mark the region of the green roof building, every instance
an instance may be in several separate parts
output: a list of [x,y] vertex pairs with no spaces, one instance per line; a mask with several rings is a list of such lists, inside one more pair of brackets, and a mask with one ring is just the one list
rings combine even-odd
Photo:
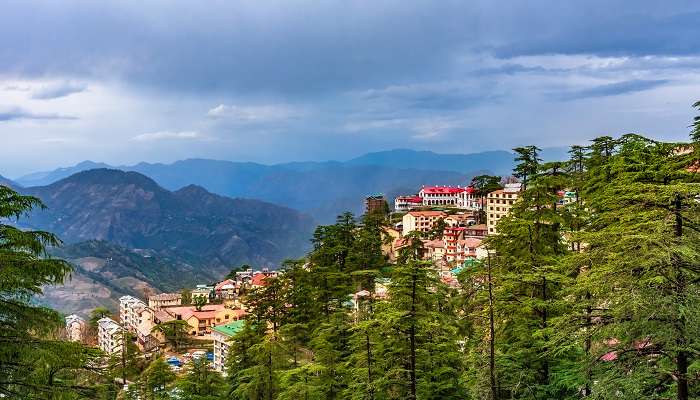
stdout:
[[242,330],[246,320],[237,320],[226,324],[212,327],[212,338],[214,342],[214,358],[212,363],[215,370],[220,372],[224,372],[225,363],[229,348],[228,340],[238,332]]

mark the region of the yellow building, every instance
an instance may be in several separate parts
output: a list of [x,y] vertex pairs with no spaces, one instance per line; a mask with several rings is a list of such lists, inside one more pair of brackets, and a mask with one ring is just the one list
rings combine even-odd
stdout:
[[497,224],[500,219],[509,213],[513,205],[518,198],[521,190],[521,184],[517,183],[513,184],[508,184],[502,189],[488,193],[487,198],[486,210],[488,234],[497,234]]
[[443,218],[447,217],[447,214],[441,211],[410,211],[404,215],[402,221],[403,225],[403,229],[402,233],[404,236],[413,231],[427,232],[431,230],[434,223]]

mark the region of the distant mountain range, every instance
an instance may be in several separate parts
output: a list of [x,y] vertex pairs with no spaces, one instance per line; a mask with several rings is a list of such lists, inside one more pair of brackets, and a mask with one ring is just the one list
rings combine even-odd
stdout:
[[[439,154],[427,151],[401,150],[392,150],[367,154],[344,162],[333,161],[323,162],[299,162],[271,165],[246,162],[238,162],[201,159],[187,159],[170,164],[152,163],[141,163],[130,166],[112,166],[87,160],[71,167],[29,174],[15,180],[24,187],[50,184],[78,172],[99,168],[112,168],[140,173],[151,178],[166,189],[174,191],[192,184],[198,185],[211,192],[226,196],[258,199],[293,208],[310,214],[321,223],[331,222],[338,214],[348,210],[358,214],[362,212],[363,198],[369,194],[384,193],[391,199],[395,194],[417,192],[422,185],[466,185],[474,175],[485,173],[508,175],[513,168],[513,154],[506,151],[494,151],[470,154]],[[543,152],[545,158],[559,158],[565,156],[565,149],[548,149]]]
[[15,182],[11,180],[0,175],[0,185],[3,185],[13,187],[18,187],[19,185]]

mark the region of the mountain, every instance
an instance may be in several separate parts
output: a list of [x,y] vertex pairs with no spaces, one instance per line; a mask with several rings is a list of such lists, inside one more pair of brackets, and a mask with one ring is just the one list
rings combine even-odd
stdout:
[[98,163],[88,160],[79,163],[71,167],[60,168],[50,171],[37,172],[22,176],[16,179],[16,182],[26,187],[35,186],[41,186],[50,184],[74,174],[80,172],[92,169],[107,168],[112,168],[108,165],[103,163]]
[[491,151],[469,154],[440,154],[429,151],[419,151],[404,149],[393,150],[370,153],[350,160],[345,164],[352,165],[402,166],[406,168],[422,170],[441,170],[467,173],[478,170],[483,170],[502,175],[509,174],[513,166],[513,153],[506,151]]
[[8,186],[11,187],[16,188],[21,186],[11,180],[0,175],[0,185]]
[[51,255],[67,260],[73,265],[74,269],[64,285],[48,286],[44,288],[44,294],[37,300],[64,313],[76,313],[87,316],[94,307],[103,306],[114,310],[118,309],[118,298],[124,295],[130,295],[144,298],[146,293],[177,291],[185,287],[192,287],[198,283],[213,282],[220,276],[205,268],[199,268],[172,258],[158,256],[155,252],[133,250],[105,241],[92,240],[67,245],[63,247],[51,249]]
[[[187,159],[170,164],[152,163],[141,163],[131,166],[113,167],[121,170],[138,172],[149,177],[166,189],[174,191],[191,184],[199,185],[209,191],[223,196],[253,198],[293,208],[311,214],[320,223],[328,223],[334,220],[336,215],[349,210],[359,215],[363,210],[363,201],[365,196],[376,193],[396,193],[399,188],[407,189],[409,193],[417,192],[422,185],[442,184],[449,185],[466,185],[473,175],[485,172],[482,168],[467,172],[443,171],[436,169],[411,169],[405,166],[411,164],[410,158],[403,163],[398,163],[394,166],[365,164],[357,162],[301,162],[272,165],[200,159]],[[47,185],[71,171],[92,167],[96,163],[84,162],[73,167],[29,175],[18,179],[19,183],[29,187],[34,181]]]
[[385,193],[399,187],[411,187],[416,192],[422,184],[438,184],[464,185],[472,176],[448,171],[425,171],[363,165],[349,166],[338,162],[315,163],[296,163],[289,165],[266,166],[252,163],[238,163],[222,161],[191,159],[168,164],[138,164],[133,168],[157,181],[166,188],[175,189],[194,182],[214,192],[233,197],[244,196],[283,205],[307,212],[321,222],[330,222],[341,212],[349,210],[359,214],[362,210],[364,196],[373,193]]
[[233,199],[213,194],[200,187],[191,185],[174,192],[164,189],[151,179],[139,173],[105,169],[97,169],[77,173],[50,185],[23,189],[24,193],[40,197],[49,209],[33,212],[26,226],[54,232],[69,244],[89,240],[104,240],[129,249],[145,249],[161,257],[167,257],[211,271],[211,275],[222,275],[235,265],[246,263],[254,265],[274,265],[287,258],[303,255],[309,246],[309,239],[315,224],[311,218],[291,209],[255,200]]

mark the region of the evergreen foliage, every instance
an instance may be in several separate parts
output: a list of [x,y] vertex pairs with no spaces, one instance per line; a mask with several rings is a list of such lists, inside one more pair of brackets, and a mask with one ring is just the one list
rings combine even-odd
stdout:
[[57,333],[64,323],[62,318],[56,311],[34,304],[32,297],[41,294],[43,285],[61,284],[72,268],[65,261],[46,257],[46,246],[60,246],[60,240],[50,233],[41,231],[21,230],[7,223],[15,222],[35,208],[42,208],[43,204],[36,198],[22,195],[5,186],[0,186],[0,397],[11,399],[64,399],[97,398],[101,392],[102,371],[95,367],[100,355],[98,350],[85,347],[78,343],[61,341]]

